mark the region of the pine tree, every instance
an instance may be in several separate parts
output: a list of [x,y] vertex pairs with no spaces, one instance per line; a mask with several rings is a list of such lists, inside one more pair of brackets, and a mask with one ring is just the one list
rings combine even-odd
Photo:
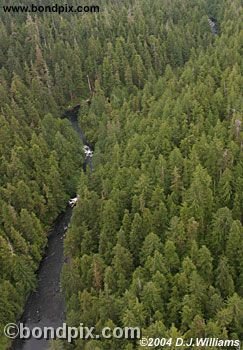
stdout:
[[228,263],[228,261],[226,257],[222,257],[219,262],[216,272],[216,286],[219,290],[223,298],[226,298],[230,296],[234,293],[234,284],[233,279],[231,275]]

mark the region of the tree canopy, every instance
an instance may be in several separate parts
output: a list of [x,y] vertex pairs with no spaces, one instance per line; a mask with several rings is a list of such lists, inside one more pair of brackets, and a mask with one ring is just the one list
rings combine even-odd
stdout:
[[[186,337],[211,336],[221,338],[243,339],[243,222],[242,94],[243,78],[242,43],[243,36],[241,0],[180,0],[171,1],[149,0],[101,0],[100,4],[102,11],[96,14],[0,14],[0,159],[0,327],[20,316],[27,296],[35,286],[35,274],[47,240],[48,229],[55,218],[65,207],[69,196],[78,191],[80,199],[75,209],[65,243],[65,252],[68,262],[63,266],[62,283],[66,299],[68,324],[78,326],[80,322],[100,329],[106,325],[140,327],[145,336]],[[95,147],[93,172],[82,173],[82,143],[69,121],[60,118],[65,110],[80,103],[79,123],[89,142]],[[71,349],[98,349],[102,350],[139,349],[139,345],[131,341],[111,339],[99,341],[76,340]],[[208,22],[209,16],[217,20],[217,34],[213,33]],[[6,348],[6,338],[0,336],[0,348]],[[53,348],[61,348],[67,345],[53,342]]]

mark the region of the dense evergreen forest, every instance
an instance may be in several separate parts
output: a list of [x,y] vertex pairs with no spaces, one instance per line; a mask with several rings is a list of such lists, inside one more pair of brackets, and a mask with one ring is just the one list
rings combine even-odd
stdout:
[[[243,14],[241,0],[99,0],[100,14],[0,14],[0,158],[0,328],[20,317],[27,296],[35,287],[37,269],[45,246],[50,225],[66,205],[68,198],[77,191],[80,196],[64,243],[68,263],[63,267],[62,283],[66,300],[68,325],[78,326],[81,322],[98,330],[105,326],[140,326],[145,337],[213,337],[243,340],[243,136],[242,130],[243,96]],[[81,104],[79,124],[94,148],[94,171],[82,172],[83,155],[82,144],[67,118],[61,118],[68,107]],[[140,349],[136,341],[114,340],[79,340],[70,346],[57,342],[55,349],[116,350]],[[217,20],[217,34],[209,26],[209,17]],[[0,349],[7,349],[7,339],[0,333]]]

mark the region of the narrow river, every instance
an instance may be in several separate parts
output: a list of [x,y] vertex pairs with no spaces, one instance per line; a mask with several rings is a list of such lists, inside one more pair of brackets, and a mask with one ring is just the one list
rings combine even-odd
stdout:
[[[37,289],[30,295],[25,306],[24,312],[20,320],[20,322],[31,329],[38,327],[50,326],[56,328],[62,325],[65,320],[65,307],[64,298],[61,290],[60,281],[60,275],[64,261],[63,242],[67,228],[72,216],[72,208],[67,207],[64,213],[60,214],[56,220],[51,231],[48,240],[48,245],[44,256],[37,273],[38,277]],[[16,339],[13,343],[11,349],[14,350],[46,350],[49,348],[49,344],[48,340],[31,338],[26,340]],[[87,143],[84,135],[78,124],[77,118],[77,114],[69,117],[73,127],[78,133],[84,144]],[[92,160],[85,158],[84,167],[89,163],[92,171]]]

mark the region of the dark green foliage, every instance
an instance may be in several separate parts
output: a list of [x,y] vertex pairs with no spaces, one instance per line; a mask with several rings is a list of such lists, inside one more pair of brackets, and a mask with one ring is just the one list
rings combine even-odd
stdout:
[[[85,275],[80,274],[81,286],[77,295],[76,314],[72,307],[68,308],[68,315],[75,315],[75,320],[91,320],[99,327],[108,323],[143,327],[144,335],[157,336],[163,334],[181,337],[201,337],[205,336],[242,338],[241,321],[241,306],[243,293],[242,236],[242,136],[241,128],[243,107],[240,89],[242,85],[242,60],[240,56],[240,43],[242,36],[240,29],[239,1],[227,1],[219,2],[200,1],[196,3],[186,0],[178,8],[175,2],[135,2],[127,17],[122,16],[119,26],[112,21],[113,5],[109,7],[107,17],[110,29],[101,71],[98,63],[98,88],[90,106],[80,118],[95,143],[95,171],[91,174],[89,184],[80,185],[80,193],[85,193],[85,201],[79,203],[74,215],[66,244],[66,252],[82,263],[85,253],[89,262],[85,269]],[[208,10],[220,21],[220,35],[214,40],[208,27],[207,18]],[[111,313],[103,312],[104,295],[112,300]],[[95,287],[92,278],[94,262],[98,273],[99,288]],[[115,340],[108,344],[104,341],[100,347],[104,349],[117,348]],[[128,342],[121,343],[119,349],[137,348]],[[84,298],[89,300],[90,311],[82,309]],[[72,288],[67,283],[67,300],[71,300]],[[93,313],[94,302],[98,309],[96,319]],[[98,42],[104,43],[103,34],[99,34]],[[126,13],[126,1],[120,11]],[[118,38],[114,38],[113,33],[119,33]],[[99,58],[103,57],[99,46]]]
[[82,144],[75,132],[68,121],[59,119],[62,112],[58,105],[59,101],[55,101],[53,81],[45,58],[44,49],[37,34],[38,30],[37,25],[33,18],[29,17],[16,22],[13,17],[9,20],[1,14],[1,43],[0,72],[1,99],[0,104],[0,157],[1,161],[0,174],[0,299],[0,349],[6,349],[7,338],[2,336],[2,326],[9,322],[13,322],[21,315],[26,298],[36,285],[36,277],[35,272],[39,265],[47,240],[48,231],[50,226],[57,216],[66,206],[67,201],[76,190],[82,164]]
[[[63,270],[63,285],[66,297],[68,324],[77,325],[81,322],[100,329],[104,326],[140,326],[146,336],[187,337],[231,337],[242,339],[243,251],[242,221],[243,217],[242,142],[242,8],[240,0],[180,0],[170,1],[148,0],[125,0],[121,2],[101,0],[102,12],[96,15],[56,15],[34,16],[22,14],[0,16],[0,160],[0,325],[16,319],[20,314],[26,297],[35,285],[35,275],[46,240],[49,225],[66,205],[67,200],[77,189],[81,199],[75,209],[65,243],[65,251],[69,261]],[[78,103],[81,104],[79,122],[87,138],[95,146],[94,173],[82,174],[82,150],[80,140],[68,121],[59,119],[65,109]],[[84,342],[80,340],[71,348],[82,349],[129,349],[138,348],[133,342],[112,340]],[[220,28],[219,36],[213,36],[208,25],[208,15],[216,18]],[[0,338],[0,348],[6,348],[5,338]]]

